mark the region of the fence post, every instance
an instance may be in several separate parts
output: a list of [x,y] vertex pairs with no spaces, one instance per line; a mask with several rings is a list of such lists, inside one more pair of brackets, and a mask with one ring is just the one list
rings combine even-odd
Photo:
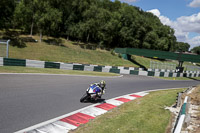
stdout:
[[6,58],[10,57],[9,56],[9,44],[10,40],[9,40],[5,43],[7,43],[7,49]]

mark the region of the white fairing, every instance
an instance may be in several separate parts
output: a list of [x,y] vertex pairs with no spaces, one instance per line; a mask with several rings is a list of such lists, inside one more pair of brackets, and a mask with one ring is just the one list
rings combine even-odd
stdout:
[[88,93],[90,94],[91,98],[96,99],[96,93],[94,93],[92,88],[89,87],[87,90]]
[[93,94],[94,93],[93,90],[94,89],[88,88],[88,90],[87,90],[89,94]]

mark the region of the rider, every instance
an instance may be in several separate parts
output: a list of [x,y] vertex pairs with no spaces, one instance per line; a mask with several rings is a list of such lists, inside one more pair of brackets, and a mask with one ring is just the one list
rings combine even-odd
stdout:
[[100,86],[99,87],[101,90],[101,92],[97,93],[97,95],[100,99],[102,95],[105,94],[106,88],[106,84],[104,80],[101,80],[101,81],[97,83],[91,84],[91,86],[94,85]]

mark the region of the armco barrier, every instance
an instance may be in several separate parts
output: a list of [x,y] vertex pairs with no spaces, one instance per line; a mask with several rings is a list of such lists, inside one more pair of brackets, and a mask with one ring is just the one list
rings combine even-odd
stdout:
[[180,116],[178,120],[178,122],[175,128],[174,133],[180,133],[182,128],[183,124],[186,114],[186,108],[188,97],[187,95],[184,100],[184,102],[181,109]]
[[52,68],[68,70],[73,70],[88,71],[105,72],[109,73],[108,72],[120,74],[124,74],[139,75],[148,76],[167,77],[200,77],[200,72],[197,72],[187,71],[183,73],[177,73],[170,71],[167,70],[163,71],[159,71],[151,69],[147,69],[149,70],[145,72],[143,68],[124,67],[102,66],[94,65],[90,65],[86,64],[86,65],[75,63],[71,64],[67,63],[53,62],[49,62],[33,60],[14,59],[10,58],[4,58],[0,57],[0,66],[22,66],[26,67],[45,68]]

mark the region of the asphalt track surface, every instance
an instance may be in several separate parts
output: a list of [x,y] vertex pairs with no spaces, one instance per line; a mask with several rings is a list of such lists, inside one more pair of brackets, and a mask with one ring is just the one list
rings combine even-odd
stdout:
[[60,116],[71,112],[84,107],[91,105],[93,103],[80,103],[79,101],[81,97],[85,92],[89,85],[89,84],[100,81],[102,79],[106,80],[107,86],[107,93],[101,98],[108,99],[127,94],[132,93],[148,90],[152,90],[168,88],[188,87],[200,84],[200,82],[195,80],[191,81],[171,81],[158,79],[156,78],[141,76],[123,75],[125,76],[116,78],[106,77],[97,77],[81,76],[59,75],[38,75],[24,74],[20,75],[14,74],[10,75],[6,74],[0,74],[0,133],[11,133],[34,125]]

